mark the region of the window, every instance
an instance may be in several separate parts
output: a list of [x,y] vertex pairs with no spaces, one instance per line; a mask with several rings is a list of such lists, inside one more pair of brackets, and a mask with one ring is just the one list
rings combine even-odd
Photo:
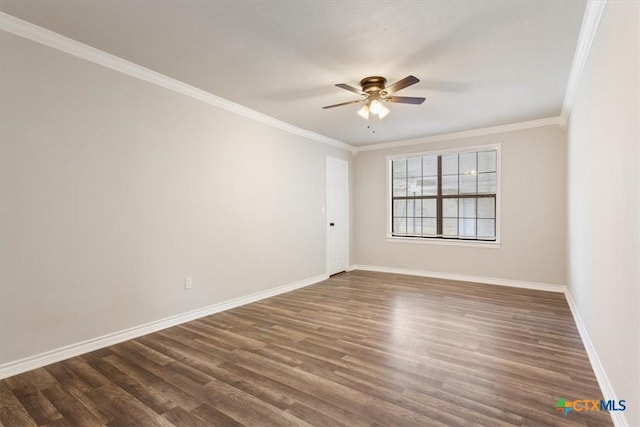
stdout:
[[390,179],[390,237],[414,238],[428,240],[467,240],[496,242],[498,234],[498,187],[499,147],[494,146],[480,149],[449,151],[396,156],[389,157]]

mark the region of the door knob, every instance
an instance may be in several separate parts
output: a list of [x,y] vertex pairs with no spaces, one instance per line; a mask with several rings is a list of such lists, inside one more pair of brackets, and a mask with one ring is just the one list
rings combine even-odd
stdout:
[[335,226],[335,224],[336,223],[332,222],[329,224],[331,227]]

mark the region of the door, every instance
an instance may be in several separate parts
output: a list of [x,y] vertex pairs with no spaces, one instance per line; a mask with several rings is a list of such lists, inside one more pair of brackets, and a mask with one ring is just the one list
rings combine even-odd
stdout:
[[326,199],[327,255],[327,269],[329,275],[338,273],[347,270],[348,266],[349,238],[349,233],[348,222],[349,218],[348,211],[348,185],[349,181],[348,168],[348,162],[344,160],[328,157],[326,158],[326,188],[327,192]]

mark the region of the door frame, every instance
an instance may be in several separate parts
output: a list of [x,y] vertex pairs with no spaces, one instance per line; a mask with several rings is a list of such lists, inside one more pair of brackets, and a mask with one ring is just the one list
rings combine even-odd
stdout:
[[345,271],[349,271],[350,265],[350,251],[351,247],[350,224],[350,175],[349,161],[331,156],[326,156],[325,163],[325,202],[323,210],[324,214],[325,240],[325,267],[327,275],[330,275],[330,258],[329,253],[330,249],[329,238],[329,226],[327,204],[329,198],[328,171],[328,164],[331,162],[342,164],[346,167],[345,209],[346,221],[345,227],[346,233],[346,262]]

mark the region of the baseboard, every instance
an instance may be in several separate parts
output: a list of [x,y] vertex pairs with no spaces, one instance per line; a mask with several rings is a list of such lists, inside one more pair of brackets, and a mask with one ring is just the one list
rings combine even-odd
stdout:
[[268,290],[233,299],[159,320],[77,343],[62,347],[32,356],[0,365],[0,379],[2,379],[73,357],[77,356],[164,329],[209,315],[224,311],[317,283],[328,279],[328,275],[322,274]]
[[[599,385],[605,400],[618,400],[614,391],[612,385],[598,356],[596,350],[580,315],[574,300],[568,289],[565,292],[566,298],[590,362]],[[628,426],[624,412],[614,411],[609,411],[613,422],[616,427]]]
[[464,275],[452,273],[436,272],[420,270],[390,267],[363,265],[354,265],[353,270],[360,270],[382,272],[435,278],[479,283],[538,290],[565,293],[566,287],[562,285],[541,283],[499,278],[492,278],[476,276]]

